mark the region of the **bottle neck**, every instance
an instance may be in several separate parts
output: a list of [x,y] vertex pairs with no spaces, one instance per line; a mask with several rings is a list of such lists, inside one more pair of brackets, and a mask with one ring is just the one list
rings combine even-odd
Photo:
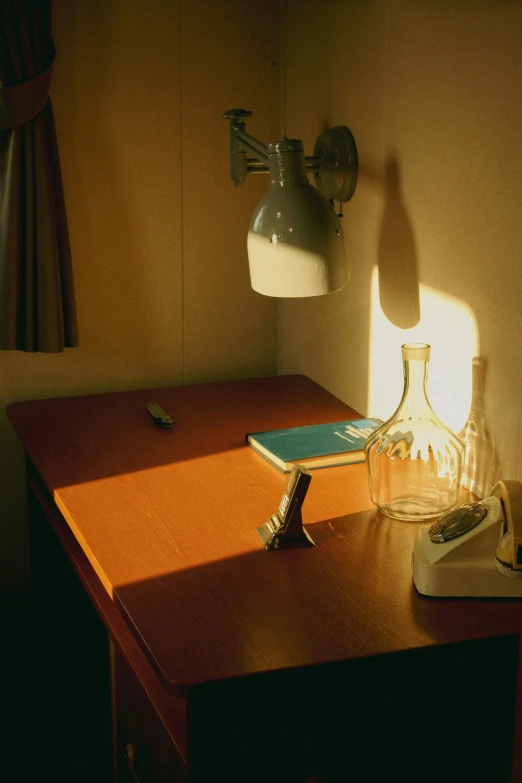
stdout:
[[401,403],[402,410],[408,410],[411,414],[425,410],[431,410],[427,395],[428,362],[418,359],[403,359],[404,387],[403,397]]
[[471,410],[476,414],[478,413],[483,414],[484,410],[485,372],[486,372],[485,361],[479,357],[474,357],[472,364],[472,385]]

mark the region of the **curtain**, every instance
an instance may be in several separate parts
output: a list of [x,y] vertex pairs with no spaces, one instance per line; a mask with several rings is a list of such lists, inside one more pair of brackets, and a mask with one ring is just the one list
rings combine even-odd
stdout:
[[76,313],[70,248],[53,112],[48,93],[55,51],[51,34],[51,0],[0,0],[0,349],[51,352],[78,345]]

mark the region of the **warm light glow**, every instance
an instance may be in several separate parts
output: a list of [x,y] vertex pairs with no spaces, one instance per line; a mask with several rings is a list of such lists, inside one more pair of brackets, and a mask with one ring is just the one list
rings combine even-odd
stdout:
[[432,346],[428,384],[428,396],[433,409],[443,422],[457,433],[467,420],[471,398],[471,378],[472,358],[479,355],[479,337],[474,313],[465,302],[424,284],[419,283],[420,322],[412,329],[402,329],[393,325],[383,313],[379,300],[379,287],[378,268],[374,267],[372,276],[371,297],[370,352],[368,388],[368,415],[387,420],[398,406],[403,388],[401,345],[407,342],[425,342]]
[[[256,518],[250,528],[234,537],[200,538],[197,550],[189,546],[187,559],[180,544],[179,519],[172,515],[172,504],[176,500],[170,487],[175,486],[180,498],[187,496],[194,509],[203,519],[215,516],[215,493],[194,493],[194,473],[205,476],[209,465],[220,465],[224,477],[223,484],[234,485],[237,472],[237,454],[249,450],[245,443],[238,447],[212,451],[184,458],[177,457],[167,464],[153,464],[133,470],[115,471],[105,475],[103,469],[110,461],[102,463],[100,472],[94,471],[91,480],[63,485],[54,492],[53,499],[71,526],[90,562],[109,595],[113,598],[113,590],[142,581],[163,577],[260,551],[260,540],[256,531]],[[79,498],[87,495],[95,506],[105,506],[109,503],[116,508],[116,517],[124,504],[127,527],[118,525],[108,531],[112,542],[121,555],[112,566],[110,574],[106,574],[98,562],[96,550],[91,549],[90,534],[92,519],[87,520],[82,533],[74,524],[70,510],[78,508]],[[227,507],[231,519],[249,519],[252,511],[249,492],[231,492]],[[140,556],[142,546],[155,547],[154,563]],[[189,519],[182,520],[189,539],[191,527]],[[154,518],[150,540],[147,539],[149,518]],[[280,493],[286,484],[287,477],[280,473]],[[321,519],[320,514],[308,515],[308,520],[315,522]],[[139,530],[140,539],[131,541],[129,536]],[[150,502],[132,502],[136,497],[148,498]],[[262,460],[267,471],[272,475],[274,469]],[[142,462],[147,465],[146,455]],[[132,579],[126,578],[131,571]]]

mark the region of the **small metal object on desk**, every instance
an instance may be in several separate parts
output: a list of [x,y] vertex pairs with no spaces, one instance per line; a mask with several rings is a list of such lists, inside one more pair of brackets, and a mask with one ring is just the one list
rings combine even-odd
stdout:
[[146,408],[153,418],[155,425],[164,428],[173,428],[173,421],[171,417],[164,410],[159,404],[152,402],[147,404]]
[[312,547],[316,545],[302,523],[302,508],[312,477],[310,472],[304,465],[294,464],[276,514],[272,515],[264,524],[256,528],[258,534],[266,550],[302,547]]

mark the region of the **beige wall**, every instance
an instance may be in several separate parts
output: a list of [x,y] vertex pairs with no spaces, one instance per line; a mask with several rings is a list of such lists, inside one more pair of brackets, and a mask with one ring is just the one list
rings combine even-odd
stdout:
[[[155,0],[147,4],[137,0],[54,0],[53,29],[57,53],[52,88],[72,246],[81,346],[59,355],[0,353],[0,408],[15,400],[270,374],[275,371],[276,339],[276,304],[250,290],[245,242],[250,217],[267,183],[255,177],[236,191],[229,179],[228,128],[220,114],[236,105],[253,109],[252,132],[266,139],[274,108],[274,83],[270,37],[264,0],[214,2],[201,0]],[[22,586],[28,574],[22,449],[2,413],[0,463],[0,586]]]
[[344,226],[352,273],[352,285],[337,295],[316,299],[280,303],[279,364],[280,372],[305,372],[364,413],[388,416],[397,404],[402,386],[400,344],[409,340],[425,340],[433,346],[430,387],[434,407],[444,419],[457,428],[466,416],[470,395],[470,362],[475,354],[487,360],[486,401],[487,422],[497,442],[504,477],[522,477],[520,442],[522,293],[520,221],[522,198],[522,104],[520,100],[522,5],[506,1],[464,2],[401,0],[288,0],[287,134],[304,137],[307,151],[325,125],[349,124],[358,144],[361,170],[356,194],[345,210]]

